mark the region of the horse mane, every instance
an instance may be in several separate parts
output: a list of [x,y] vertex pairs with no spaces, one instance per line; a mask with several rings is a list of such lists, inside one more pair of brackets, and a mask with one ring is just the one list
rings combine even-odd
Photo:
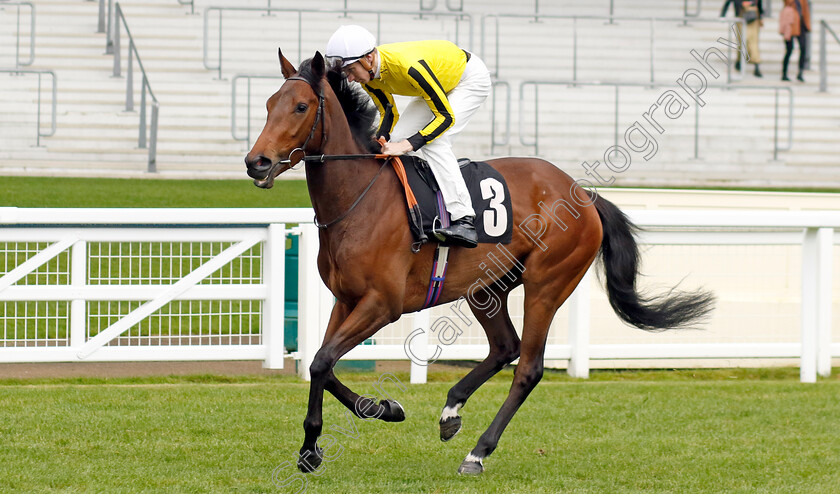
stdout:
[[[379,153],[382,149],[374,140],[379,113],[369,96],[359,85],[348,82],[345,75],[335,70],[327,70],[327,80],[339,101],[354,138],[360,147],[371,153]],[[306,80],[316,91],[320,91],[321,82],[314,74],[311,68],[311,58],[302,62],[299,69],[298,75]]]

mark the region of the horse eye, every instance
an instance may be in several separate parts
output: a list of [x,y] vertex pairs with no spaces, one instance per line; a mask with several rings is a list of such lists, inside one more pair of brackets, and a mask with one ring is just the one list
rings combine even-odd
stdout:
[[302,103],[298,104],[295,111],[298,113],[303,113],[307,111],[308,107],[306,104],[305,104]]

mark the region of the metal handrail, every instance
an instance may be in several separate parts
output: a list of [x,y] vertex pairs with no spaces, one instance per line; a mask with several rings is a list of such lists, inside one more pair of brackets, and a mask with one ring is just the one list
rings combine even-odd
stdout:
[[[684,0],[684,9],[683,13],[684,17],[689,18],[699,18],[702,9],[701,4],[701,0],[696,0],[696,9],[693,13],[689,13],[688,8],[689,0]],[[687,19],[684,23],[687,24]]]
[[[696,18],[700,16],[701,10],[701,0],[696,0],[696,7],[695,12],[690,14],[688,11],[688,6],[689,0],[684,0],[683,14],[685,18]],[[534,14],[526,17],[536,17],[535,21],[537,21],[540,16],[539,11],[539,0],[534,0]],[[614,0],[610,0],[609,7],[609,17],[613,19],[615,9]],[[687,19],[683,22],[687,25]],[[608,23],[613,24],[612,19]]]
[[[520,141],[522,145],[534,147],[535,155],[539,155],[538,109],[538,87],[542,85],[565,86],[600,86],[615,87],[615,146],[618,146],[619,125],[618,110],[618,96],[620,87],[665,88],[673,89],[673,84],[657,83],[607,82],[591,81],[551,80],[553,81],[524,81],[520,84],[519,99],[519,127]],[[732,85],[727,84],[719,85],[708,84],[707,87],[728,90],[736,89],[773,90],[775,99],[774,122],[774,160],[778,160],[778,151],[791,151],[793,140],[793,89],[788,86],[766,86]],[[527,141],[524,129],[524,95],[526,86],[534,86],[535,90],[534,133],[533,141]],[[788,94],[788,134],[786,146],[779,146],[779,92],[785,90]],[[699,159],[699,105],[695,105],[694,159]]]
[[[54,135],[56,131],[56,117],[57,95],[57,76],[52,70],[38,70],[0,69],[0,73],[21,74],[36,74],[38,77],[37,121],[37,129],[36,146],[40,147],[40,137],[49,137]],[[41,94],[41,82],[43,74],[51,76],[52,80],[51,107],[51,130],[47,133],[42,133],[41,128],[41,105],[42,101]]]
[[[450,4],[450,0],[445,0],[445,6],[447,10],[454,12],[463,12],[464,8],[463,4],[463,0],[458,0],[458,4],[454,3]],[[424,0],[419,0],[419,10],[424,12],[433,11],[437,6],[437,0],[431,0],[431,4],[427,7],[424,3]]]
[[[99,0],[98,18],[97,29],[96,33],[106,33],[106,10],[105,0]],[[107,20],[110,21],[110,15],[108,15]],[[109,27],[108,32],[110,36],[110,25]],[[109,1],[109,7],[112,5]]]
[[148,165],[147,170],[151,173],[156,172],[156,153],[159,109],[160,105],[152,90],[143,64],[119,2],[115,6],[115,16],[114,29],[107,46],[111,47],[114,56],[113,77],[121,77],[121,57],[120,40],[121,36],[120,19],[129,39],[126,85],[126,111],[134,111],[133,70],[133,58],[135,56],[142,75],[141,102],[138,147],[142,149],[147,147],[146,133],[147,129],[146,114],[146,92],[152,98],[151,109],[151,119],[148,144]]
[[[250,143],[251,137],[251,79],[284,80],[281,75],[238,74],[231,79],[231,134],[233,139]],[[501,80],[493,80],[493,95],[491,109],[491,155],[495,152],[495,146],[507,146],[510,142],[511,100],[511,87],[509,82]],[[241,79],[247,80],[246,119],[246,132],[244,136],[237,135],[237,82]],[[496,123],[497,106],[496,101],[496,87],[505,87],[505,97],[503,101],[505,117],[504,133],[502,140],[497,140]]]
[[[7,6],[16,6],[16,23],[17,27],[16,36],[15,59],[15,67],[28,66],[34,62],[35,40],[35,6],[30,2],[3,2],[0,7]],[[20,59],[21,9],[22,6],[27,6],[30,10],[30,41],[29,45],[30,49],[29,58],[27,62],[21,63]]]
[[191,10],[190,13],[192,14],[196,13],[194,11],[194,0],[178,0],[179,5],[189,5]]
[[[655,82],[655,31],[654,26],[656,22],[686,22],[690,17],[655,17],[621,16],[609,15],[605,16],[583,15],[554,15],[537,13],[533,15],[525,14],[486,14],[481,17],[480,48],[479,52],[486,63],[488,60],[486,42],[488,28],[486,20],[490,18],[494,19],[495,26],[494,61],[490,74],[498,78],[500,63],[500,51],[499,18],[535,19],[535,21],[550,19],[559,20],[572,20],[573,51],[573,70],[572,79],[577,81],[577,59],[578,33],[577,24],[578,20],[602,20],[611,23],[615,20],[624,21],[645,21],[650,23],[650,83]],[[723,23],[730,25],[736,23],[741,24],[741,32],[745,33],[746,25],[743,19],[736,20],[716,18],[691,18],[692,22]],[[727,58],[732,59],[732,46],[737,44],[730,39],[733,31],[731,28],[727,35]],[[732,82],[731,66],[727,65],[727,82]],[[743,77],[745,63],[741,63],[741,74]]]
[[[298,14],[298,60],[302,59],[302,17],[304,13],[327,14],[370,14],[376,16],[376,33],[377,39],[381,39],[381,19],[383,15],[420,16],[450,17],[456,20],[466,20],[469,24],[469,39],[468,44],[465,48],[471,50],[473,43],[473,23],[471,14],[448,12],[423,12],[401,11],[342,9],[317,9],[283,8],[225,7],[210,7],[205,8],[204,21],[203,50],[203,62],[205,69],[218,71],[218,78],[222,79],[222,60],[223,42],[222,29],[224,12],[230,11],[279,12]],[[219,11],[218,42],[218,61],[216,66],[211,65],[208,59],[209,39],[209,20],[210,12]],[[456,44],[458,40],[460,29],[456,23]]]
[[[250,143],[251,127],[251,79],[285,79],[280,75],[262,75],[238,74],[232,78],[231,85],[232,89],[231,106],[231,134],[233,139]],[[246,131],[246,135],[243,137],[238,136],[236,132],[236,127],[237,117],[236,113],[237,103],[237,82],[240,78],[247,80],[247,97],[246,112],[247,118]]]
[[828,87],[827,82],[828,71],[827,60],[827,44],[826,40],[827,38],[826,33],[830,33],[837,43],[840,44],[840,38],[827,23],[825,20],[820,20],[820,81],[819,92],[826,92]]
[[[495,150],[496,146],[505,146],[509,144],[510,140],[511,100],[511,89],[510,85],[507,81],[494,79],[492,84],[493,92],[491,110],[491,154],[495,154]],[[504,87],[506,96],[504,101],[505,109],[505,117],[504,138],[500,141],[496,139],[496,113],[497,109],[496,100],[496,86]]]

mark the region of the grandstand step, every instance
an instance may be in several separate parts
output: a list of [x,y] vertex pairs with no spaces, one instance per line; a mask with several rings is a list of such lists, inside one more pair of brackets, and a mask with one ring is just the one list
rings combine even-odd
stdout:
[[[160,107],[157,166],[165,176],[196,174],[242,177],[242,158],[250,143],[233,140],[230,132],[232,79],[237,73],[279,74],[276,52],[279,45],[295,64],[322,48],[337,25],[353,22],[376,26],[375,16],[354,12],[347,19],[337,14],[305,14],[300,35],[297,16],[277,12],[269,17],[262,11],[224,13],[221,75],[204,67],[204,9],[217,5],[209,0],[198,0],[194,12],[172,0],[122,0],[122,7]],[[124,112],[127,38],[122,31],[123,77],[113,78],[113,57],[105,54],[105,34],[96,32],[98,2],[74,0],[37,0],[35,68],[55,71],[58,77],[57,135],[40,139],[44,147],[36,149],[36,94],[32,77],[7,78],[0,75],[0,171],[73,169],[82,174],[144,173],[148,151],[137,149],[140,92],[139,75],[135,62],[135,112]],[[805,73],[807,84],[779,82],[783,45],[770,19],[761,34],[764,79],[753,78],[750,64],[738,85],[789,86],[794,93],[794,147],[772,162],[775,106],[772,90],[705,91],[706,106],[700,111],[700,160],[694,160],[694,104],[678,119],[659,118],[666,132],[655,136],[661,149],[655,158],[630,170],[621,181],[658,184],[690,181],[731,184],[790,179],[840,182],[831,165],[836,165],[840,118],[840,59],[829,49],[829,93],[817,93],[819,74],[814,70]],[[520,137],[533,137],[533,92],[519,101],[520,81],[570,79],[573,73],[571,20],[543,19],[538,22],[499,15],[499,57],[496,61],[495,17],[481,18],[485,13],[518,14],[533,12],[536,6],[489,0],[468,1],[464,7],[472,20],[472,31],[465,22],[458,26],[442,17],[392,14],[417,10],[419,4],[349,0],[348,9],[390,12],[381,27],[381,42],[436,37],[455,39],[470,47],[511,84],[510,142],[504,146],[492,146],[489,108],[481,111],[455,145],[456,154],[480,159],[503,154],[531,154],[534,147],[520,145]],[[614,89],[540,88],[539,122],[540,154],[583,177],[580,161],[599,159],[615,140]],[[579,19],[576,70],[579,79],[647,82],[651,77],[649,21],[619,19],[613,22]],[[689,52],[719,45],[716,38],[728,35],[730,18],[725,22],[691,21],[686,27],[673,20],[655,23],[653,74],[660,86],[651,90],[620,89],[619,130],[621,134],[669,89],[678,90],[677,80],[687,69],[699,67]],[[251,108],[250,139],[255,139],[265,122],[265,101],[282,83],[282,79],[252,81],[251,102],[245,102],[245,80],[237,84],[237,133],[245,134],[247,107]],[[677,17],[683,15],[684,3],[642,0],[635,2],[614,2],[616,16]],[[613,2],[579,2],[561,0],[539,3],[540,14],[606,16]],[[218,64],[218,12],[208,17],[208,63]],[[814,16],[840,25],[840,3],[815,5]],[[779,140],[784,143],[787,136],[787,93],[780,94]],[[346,3],[335,0],[312,0],[305,9],[338,9]],[[720,6],[697,2],[702,17],[718,19]],[[42,93],[41,127],[49,125],[49,90]],[[497,107],[495,139],[503,137],[505,113]],[[238,0],[236,7],[265,7],[265,0]],[[715,60],[712,64],[723,74],[727,66]],[[437,12],[447,12],[444,2],[438,2]],[[0,49],[0,66],[7,59]]]

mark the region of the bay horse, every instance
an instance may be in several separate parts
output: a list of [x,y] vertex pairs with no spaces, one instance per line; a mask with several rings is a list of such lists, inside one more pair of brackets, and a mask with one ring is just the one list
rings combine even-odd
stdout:
[[[394,400],[375,401],[352,392],[336,378],[332,368],[344,354],[405,313],[421,310],[427,293],[435,247],[429,243],[413,253],[403,189],[395,173],[382,173],[384,159],[372,156],[379,146],[372,140],[377,113],[366,94],[328,67],[320,53],[302,63],[299,71],[280,53],[281,71],[286,80],[267,102],[267,123],[245,159],[248,174],[259,187],[270,188],[276,176],[303,160],[310,198],[320,226],[318,264],[321,279],[336,297],[323,342],[310,367],[311,379],[307,413],[303,425],[305,435],[297,465],[303,473],[318,469],[324,454],[317,443],[322,430],[322,404],[325,389],[357,416],[395,422],[405,420],[404,408]],[[543,375],[544,348],[553,317],[600,253],[606,275],[606,287],[610,304],[624,322],[647,331],[695,325],[711,310],[714,296],[705,292],[673,292],[657,297],[640,295],[636,288],[639,254],[634,237],[635,227],[614,204],[580,187],[571,177],[547,161],[534,158],[500,158],[487,162],[504,176],[511,194],[514,229],[511,242],[505,247],[513,259],[498,257],[507,271],[492,272],[482,261],[495,246],[484,243],[473,249],[453,247],[439,305],[464,297],[486,334],[490,349],[487,357],[449,390],[439,424],[442,441],[452,438],[461,428],[460,410],[479,387],[508,364],[519,358],[508,395],[495,418],[457,470],[461,474],[480,474],[484,469],[483,462],[495,449],[503,431]],[[524,321],[520,340],[508,315],[507,298],[513,287],[524,284]],[[477,279],[491,277],[480,291],[471,290]],[[482,302],[491,298],[502,304],[491,308]]]

